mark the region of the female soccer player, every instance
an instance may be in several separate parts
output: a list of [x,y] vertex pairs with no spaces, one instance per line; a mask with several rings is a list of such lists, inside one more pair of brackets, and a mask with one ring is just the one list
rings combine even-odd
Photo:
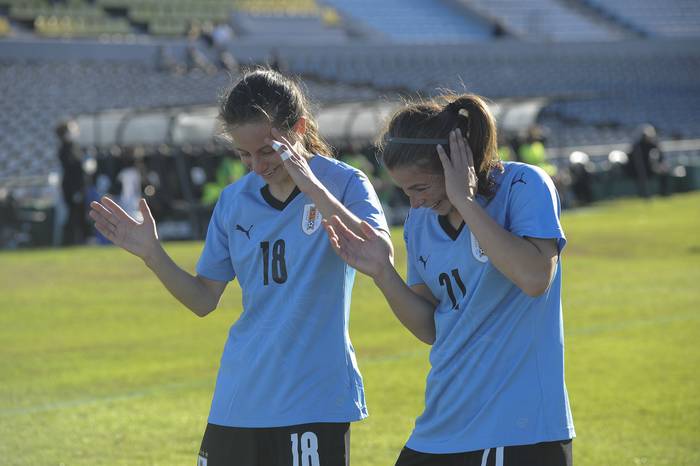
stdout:
[[[335,215],[359,235],[361,220],[378,230],[389,246],[388,228],[375,193],[364,173],[326,156],[332,152],[319,136],[303,95],[293,81],[272,70],[259,70],[246,73],[224,98],[219,115],[242,160],[252,172],[225,189],[214,209],[195,277],[179,268],[167,255],[158,241],[154,220],[144,199],[140,202],[144,223],[137,223],[108,198],[93,204],[91,214],[99,231],[116,244],[143,259],[172,294],[199,317],[214,311],[228,282],[237,277],[243,292],[243,313],[232,327],[223,352],[208,422],[199,454],[199,466],[346,466],[349,462],[349,423],[367,416],[362,380],[348,333],[349,308],[354,271],[333,252],[321,228],[321,220]],[[278,151],[272,148],[277,142],[284,144]]]
[[419,339],[432,345],[424,410],[397,461],[396,466],[441,465],[571,466],[574,431],[564,379],[560,254],[566,242],[559,220],[559,201],[551,179],[540,169],[525,164],[500,162],[497,155],[495,122],[482,98],[470,95],[445,96],[430,102],[409,105],[395,113],[381,139],[381,157],[392,179],[410,198],[411,208],[404,227],[408,267],[406,283],[392,266],[391,251],[369,224],[362,225],[364,235],[358,235],[336,216],[325,225],[334,248],[349,264],[372,277],[400,321]]

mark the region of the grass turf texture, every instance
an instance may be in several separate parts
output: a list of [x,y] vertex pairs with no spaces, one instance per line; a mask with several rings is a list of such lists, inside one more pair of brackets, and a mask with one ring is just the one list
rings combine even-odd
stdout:
[[[219,311],[199,320],[173,300],[138,259],[114,248],[87,247],[0,253],[0,463],[4,465],[193,465],[205,424],[220,354],[230,325],[240,311],[240,292],[236,284],[228,287]],[[700,308],[700,193],[649,201],[623,200],[563,214],[563,221],[569,242],[563,258],[567,380],[578,437],[573,446],[577,465],[700,465],[700,374]],[[422,408],[428,349],[400,326],[368,278],[358,275],[354,293],[351,333],[365,381],[371,417],[352,426],[352,465],[356,466],[392,465]],[[179,264],[192,271],[202,243],[178,243],[165,246]],[[399,270],[405,271],[405,256],[399,230],[395,232]]]

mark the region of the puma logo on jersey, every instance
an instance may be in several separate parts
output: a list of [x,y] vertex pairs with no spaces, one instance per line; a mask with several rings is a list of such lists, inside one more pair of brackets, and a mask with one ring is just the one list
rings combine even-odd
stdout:
[[236,231],[239,231],[244,233],[249,240],[250,238],[249,232],[252,230],[253,224],[246,230],[241,225],[237,224],[236,227]]
[[426,269],[427,265],[427,261],[429,257],[430,256],[425,257],[425,258],[421,255],[420,257],[419,255],[419,260],[424,266],[424,270]]
[[520,173],[520,177],[518,179],[514,179],[511,183],[511,187],[516,184],[519,183],[527,184],[525,180],[524,182],[523,176],[524,178],[524,173]]

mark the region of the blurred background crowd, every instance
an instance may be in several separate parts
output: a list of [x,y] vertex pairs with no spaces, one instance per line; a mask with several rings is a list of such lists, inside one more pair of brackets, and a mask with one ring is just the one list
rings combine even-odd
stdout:
[[336,150],[336,156],[369,174],[392,223],[401,224],[407,210],[407,199],[394,187],[375,158],[374,140],[385,119],[403,100],[436,95],[447,89],[480,94],[490,99],[499,124],[499,151],[503,159],[539,165],[555,180],[564,208],[576,208],[617,196],[636,195],[647,197],[700,189],[700,3],[695,0],[532,0],[525,2],[491,0],[0,0],[0,248],[104,243],[85,217],[89,202],[107,193],[137,217],[137,199],[147,197],[163,239],[201,239],[220,190],[246,173],[233,148],[221,138],[217,114],[218,95],[247,67],[264,65],[298,77],[313,100],[321,133]]

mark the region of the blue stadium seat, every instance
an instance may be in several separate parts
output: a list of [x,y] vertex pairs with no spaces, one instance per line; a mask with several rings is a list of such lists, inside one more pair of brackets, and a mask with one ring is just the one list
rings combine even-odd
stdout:
[[341,13],[352,20],[358,21],[374,30],[377,34],[397,43],[418,43],[422,44],[439,43],[458,43],[489,40],[491,34],[491,25],[477,16],[470,15],[468,11],[436,2],[426,2],[422,0],[384,0],[380,2],[373,0],[326,0],[327,4],[331,5]]

